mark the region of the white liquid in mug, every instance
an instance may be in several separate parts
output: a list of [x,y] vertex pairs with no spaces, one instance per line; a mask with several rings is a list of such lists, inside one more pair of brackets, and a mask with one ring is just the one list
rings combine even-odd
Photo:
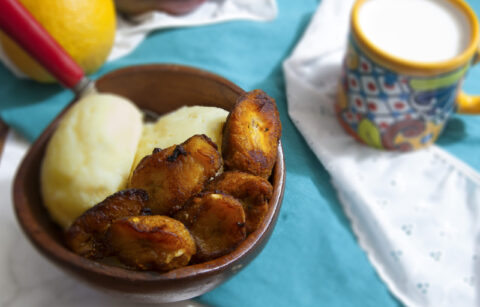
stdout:
[[421,62],[435,62],[449,60],[462,53],[469,45],[471,32],[470,24],[465,14],[447,0],[368,0],[359,8],[358,23],[368,39],[379,48],[392,55],[407,60]]

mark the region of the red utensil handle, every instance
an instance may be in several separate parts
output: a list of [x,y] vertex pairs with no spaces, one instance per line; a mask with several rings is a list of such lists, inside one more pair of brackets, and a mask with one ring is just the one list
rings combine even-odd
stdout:
[[68,88],[72,88],[80,82],[84,76],[83,70],[34,18],[17,0],[0,0],[0,29],[4,31],[9,37],[15,41],[34,58],[46,69],[61,83]]

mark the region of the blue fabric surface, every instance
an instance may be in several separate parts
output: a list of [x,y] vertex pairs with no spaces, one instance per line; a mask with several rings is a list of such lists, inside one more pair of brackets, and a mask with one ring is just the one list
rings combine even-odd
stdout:
[[[203,302],[216,306],[394,306],[401,305],[389,292],[377,275],[357,243],[330,183],[329,175],[308,147],[288,117],[284,81],[280,64],[289,54],[301,36],[319,2],[314,0],[278,0],[279,16],[275,21],[266,23],[240,21],[195,28],[159,31],[151,35],[130,55],[104,66],[95,76],[102,75],[111,70],[135,64],[158,62],[178,63],[196,66],[222,75],[248,90],[260,87],[277,100],[283,125],[282,140],[285,152],[287,172],[287,181],[284,202],[274,233],[264,250],[251,264],[232,279],[215,290],[199,298]],[[4,121],[33,141],[48,123],[72,99],[72,94],[56,85],[44,85],[17,79],[4,67],[0,66],[0,113]],[[480,117],[456,115],[437,144],[480,171]],[[479,93],[480,67],[472,69],[465,83],[467,91]],[[470,0],[473,7],[480,13],[480,3]]]

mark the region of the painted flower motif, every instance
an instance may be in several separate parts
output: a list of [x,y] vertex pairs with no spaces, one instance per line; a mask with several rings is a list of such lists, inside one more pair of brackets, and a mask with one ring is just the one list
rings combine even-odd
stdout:
[[423,147],[434,142],[446,121],[454,110],[458,85],[466,71],[466,66],[453,72],[433,78],[402,75],[383,67],[372,61],[359,50],[355,43],[351,41],[344,64],[342,78],[344,89],[348,92],[343,98],[339,94],[338,106],[342,113],[340,117],[354,132],[363,142],[375,147],[399,150],[410,150]]
[[377,96],[380,92],[379,86],[377,83],[376,79],[372,76],[362,76],[361,78],[362,88],[364,92],[367,96]]
[[372,73],[373,69],[373,65],[365,57],[361,56],[360,57],[360,64],[359,69],[362,74],[368,74]]
[[365,100],[361,95],[357,94],[351,94],[349,98],[350,100],[350,106],[351,108],[356,110],[359,113],[366,113],[367,111],[367,104]]
[[358,78],[353,74],[349,74],[347,75],[348,83],[348,87],[350,91],[359,92],[360,90],[360,82]]
[[388,98],[387,99],[387,103],[393,117],[398,117],[399,114],[402,114],[413,111],[409,104],[407,100],[406,100],[401,97],[390,97]]
[[381,98],[368,97],[366,101],[367,107],[369,113],[374,116],[383,115],[390,115],[391,113],[384,100],[380,99]]
[[380,76],[379,78],[379,82],[381,90],[388,95],[398,95],[402,93],[402,88],[400,84],[395,80],[394,82],[389,82],[387,76]]
[[375,124],[379,129],[382,134],[392,125],[395,123],[395,119],[388,115],[386,116],[376,116],[373,120]]

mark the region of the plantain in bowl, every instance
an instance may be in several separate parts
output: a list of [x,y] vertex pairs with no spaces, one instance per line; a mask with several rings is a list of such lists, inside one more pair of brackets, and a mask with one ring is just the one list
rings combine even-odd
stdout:
[[[40,184],[40,172],[41,164],[49,140],[65,113],[65,110],[50,125],[32,146],[22,162],[15,178],[13,193],[15,211],[20,225],[28,238],[41,253],[64,271],[102,291],[106,290],[137,301],[154,302],[170,302],[188,299],[208,292],[227,280],[253,260],[265,246],[272,232],[278,216],[285,186],[285,171],[282,145],[278,144],[276,161],[271,175],[268,180],[274,189],[263,222],[232,251],[218,258],[204,262],[175,269],[164,273],[153,271],[136,271],[100,262],[77,255],[67,247],[63,236],[63,232],[50,217],[42,202]],[[139,108],[151,110],[159,114],[166,114],[185,105],[195,105],[219,107],[229,111],[244,91],[229,81],[216,75],[197,69],[175,65],[148,65],[125,68],[109,73],[98,80],[96,84],[99,91],[123,96],[136,104]],[[136,220],[127,220],[115,226],[116,233],[105,234],[112,237],[123,231],[135,237]],[[117,248],[121,250],[124,241],[118,241]],[[162,221],[152,221],[157,224]]]

